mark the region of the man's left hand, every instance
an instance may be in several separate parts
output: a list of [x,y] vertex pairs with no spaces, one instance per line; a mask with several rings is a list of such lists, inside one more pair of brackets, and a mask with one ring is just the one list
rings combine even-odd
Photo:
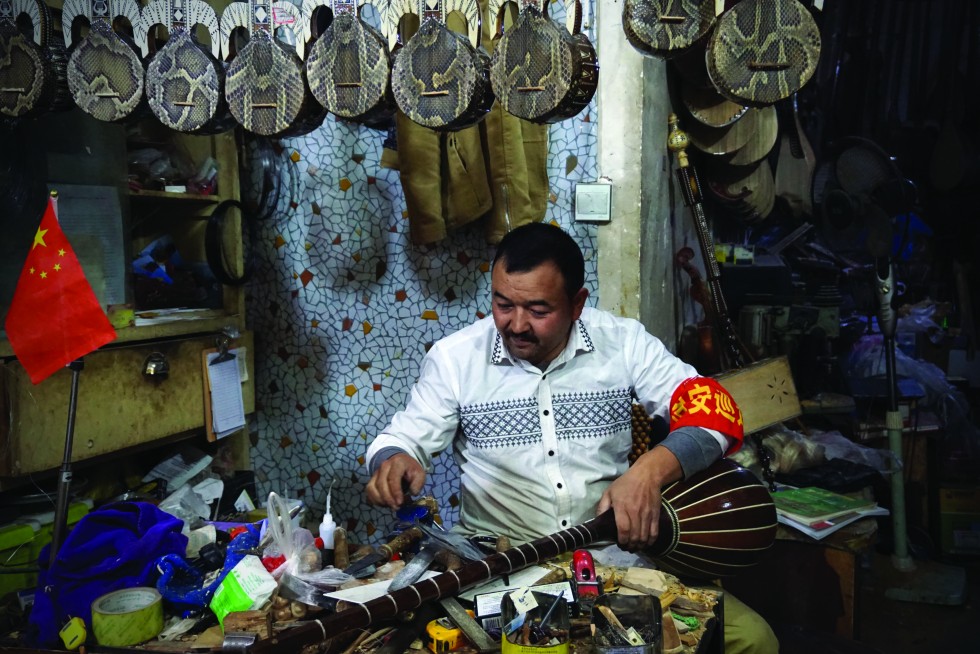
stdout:
[[683,474],[679,461],[670,451],[662,447],[656,447],[643,455],[619,478],[608,487],[602,496],[597,508],[597,515],[611,508],[615,513],[618,535],[618,545],[629,551],[635,551],[653,544],[657,539],[659,528],[658,523],[661,507],[661,489],[666,485],[682,478]]

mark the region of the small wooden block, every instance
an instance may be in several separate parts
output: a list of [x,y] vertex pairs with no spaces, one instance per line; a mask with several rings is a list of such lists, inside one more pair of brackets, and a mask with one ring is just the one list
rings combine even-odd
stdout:
[[765,428],[801,415],[802,411],[787,357],[776,357],[761,361],[744,368],[720,374],[715,377],[732,396],[738,405],[743,415],[744,433],[748,435]]

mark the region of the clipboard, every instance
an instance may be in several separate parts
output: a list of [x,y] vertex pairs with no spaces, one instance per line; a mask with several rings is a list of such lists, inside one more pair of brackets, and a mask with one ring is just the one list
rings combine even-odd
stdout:
[[[237,348],[205,348],[201,353],[204,414],[207,441],[214,442],[239,431],[246,426],[242,393],[242,383],[236,355]],[[233,416],[235,425],[220,431],[216,429],[215,420],[216,411],[215,404],[216,394],[219,402],[218,416],[219,420],[228,420]],[[234,369],[238,383],[233,387],[227,376],[229,370],[222,370],[220,376],[215,377],[216,367],[223,364],[227,366],[230,362]],[[213,378],[220,384],[221,388],[214,388]],[[240,416],[240,423],[236,420]]]

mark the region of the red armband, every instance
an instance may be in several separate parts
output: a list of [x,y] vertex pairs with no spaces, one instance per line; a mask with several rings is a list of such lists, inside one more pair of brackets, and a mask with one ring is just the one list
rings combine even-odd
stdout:
[[691,377],[682,382],[674,392],[670,402],[670,431],[686,426],[692,426],[715,430],[734,440],[725,455],[732,455],[741,448],[744,437],[743,419],[742,414],[730,393],[715,379],[708,377]]

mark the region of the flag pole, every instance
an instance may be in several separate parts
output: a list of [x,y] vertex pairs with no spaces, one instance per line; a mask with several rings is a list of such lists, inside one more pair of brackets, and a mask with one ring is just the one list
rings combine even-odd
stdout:
[[80,371],[85,367],[82,357],[70,362],[66,367],[72,371],[71,383],[65,441],[63,459],[59,474],[57,500],[53,526],[53,533],[50,548],[49,569],[53,569],[58,551],[63,542],[67,528],[67,514],[72,476],[71,466],[72,460],[73,440],[77,402]]

